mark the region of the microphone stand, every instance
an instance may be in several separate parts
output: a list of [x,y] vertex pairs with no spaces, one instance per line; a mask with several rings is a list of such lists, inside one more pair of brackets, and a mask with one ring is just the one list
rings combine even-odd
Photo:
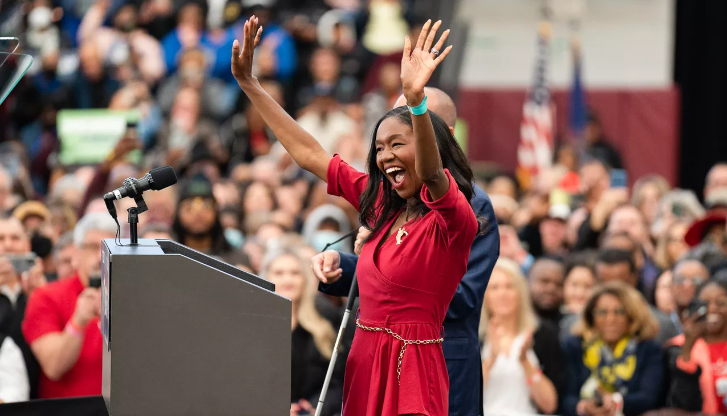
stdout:
[[[320,416],[323,408],[324,403],[333,373],[341,346],[342,337],[348,324],[349,319],[356,297],[358,297],[358,287],[356,273],[354,272],[343,318],[339,330],[334,346],[331,358],[316,408],[315,416]],[[326,245],[322,251],[324,252],[332,245],[357,233],[359,229],[354,229],[339,239]]]
[[319,397],[319,401],[316,409],[315,416],[320,416],[322,411],[326,396],[339,353],[341,340],[347,326],[353,305],[357,296],[358,298],[358,287],[356,273],[354,272],[344,314],[334,346],[330,362],[327,371],[323,386]]

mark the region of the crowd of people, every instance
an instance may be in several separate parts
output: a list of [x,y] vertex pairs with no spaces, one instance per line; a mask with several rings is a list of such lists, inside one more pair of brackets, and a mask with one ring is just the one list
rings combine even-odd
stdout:
[[[240,88],[230,69],[234,39],[242,39],[246,18],[254,14],[264,26],[253,67],[261,87],[318,141],[328,155],[336,154],[361,172],[369,165],[366,156],[379,121],[402,95],[400,62],[405,34],[416,40],[425,20],[412,13],[414,0],[373,0],[111,1],[77,1],[26,0],[2,2],[0,32],[21,34],[23,48],[37,60],[0,109],[0,402],[101,394],[102,339],[99,331],[101,239],[115,237],[117,229],[107,212],[101,195],[155,166],[172,165],[180,178],[180,185],[145,195],[150,210],[140,216],[140,237],[174,240],[274,282],[279,293],[293,301],[291,415],[313,413],[343,314],[343,293],[321,292],[310,260],[327,245],[360,226],[356,206],[327,194],[326,184],[296,164]],[[495,214],[483,232],[496,240],[488,246],[492,272],[482,303],[479,333],[480,363],[465,362],[477,370],[484,414],[638,415],[652,410],[727,414],[727,163],[714,166],[707,176],[702,198],[655,175],[636,179],[632,187],[612,186],[611,175],[622,167],[619,154],[603,136],[596,116],[589,116],[585,150],[564,143],[556,148],[553,167],[542,172],[529,189],[521,189],[509,174],[475,176],[474,184],[485,190]],[[62,109],[138,110],[142,117],[128,123],[125,134],[98,165],[65,166],[56,158],[60,148],[56,114]],[[324,415],[340,413],[345,361],[339,358]],[[429,92],[430,105],[451,129],[456,121],[456,109],[434,90]],[[345,255],[362,250],[351,238],[330,247]],[[117,202],[120,214],[135,203],[129,199]],[[131,164],[127,156],[140,149],[144,156]],[[431,264],[444,275],[448,264]]]

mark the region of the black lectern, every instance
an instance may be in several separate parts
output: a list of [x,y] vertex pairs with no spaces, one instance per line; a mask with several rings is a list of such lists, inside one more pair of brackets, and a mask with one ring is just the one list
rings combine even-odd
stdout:
[[272,283],[169,240],[139,240],[138,246],[119,245],[112,239],[105,239],[103,247],[101,328],[104,338],[103,371],[103,395],[109,414],[113,416],[231,415],[259,416],[288,414],[290,407],[291,304],[289,300],[276,294]]

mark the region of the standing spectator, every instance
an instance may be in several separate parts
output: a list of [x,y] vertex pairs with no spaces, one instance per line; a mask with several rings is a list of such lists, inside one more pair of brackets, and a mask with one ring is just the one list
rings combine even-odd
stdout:
[[95,43],[87,43],[80,46],[78,53],[80,61],[80,70],[71,83],[72,95],[75,99],[75,107],[81,109],[107,108],[108,107],[115,92],[121,87],[121,83],[109,70],[105,65],[102,57]]
[[91,213],[82,218],[74,231],[74,242],[78,248],[74,256],[75,276],[54,282],[37,290],[29,300],[25,319],[22,326],[23,332],[40,364],[42,371],[40,379],[39,398],[47,398],[96,395],[101,395],[102,361],[103,346],[99,320],[101,301],[99,289],[89,287],[89,279],[101,272],[101,255],[102,239],[115,237],[117,224],[105,213]]
[[536,261],[530,269],[528,274],[529,288],[530,294],[535,312],[541,320],[550,322],[554,327],[559,328],[562,317],[561,307],[563,302],[563,283],[565,270],[562,261],[551,258],[541,258]]
[[666,351],[667,361],[671,379],[667,399],[667,406],[710,415],[723,414],[727,413],[725,402],[727,395],[723,382],[727,376],[727,369],[724,364],[727,359],[727,281],[723,278],[717,278],[702,285],[697,294],[700,301],[706,303],[706,311],[698,311],[684,320],[684,333],[671,341]]
[[[626,416],[638,415],[658,407],[662,390],[663,366],[661,348],[653,340],[658,330],[658,324],[649,312],[639,293],[625,284],[614,282],[597,289],[585,307],[581,320],[574,330],[573,335],[564,340],[563,352],[567,360],[568,383],[567,391],[562,403],[562,413],[569,416],[582,415],[594,416],[621,413]],[[602,399],[600,405],[594,398],[597,391]]]
[[[655,305],[660,311],[669,316],[672,317],[672,321],[675,321],[673,315],[677,309],[672,291],[672,270],[667,270],[661,275],[657,281],[657,284],[655,292]],[[675,322],[675,326],[679,331],[679,325],[678,327]]]
[[570,314],[580,314],[591,296],[594,287],[596,283],[596,278],[592,267],[586,259],[582,256],[574,256],[568,259],[565,270],[565,278],[563,288],[563,304],[564,312]]
[[605,250],[614,249],[627,251],[631,253],[636,268],[637,284],[637,288],[645,297],[648,301],[653,302],[655,286],[660,272],[641,247],[631,235],[623,231],[614,231],[616,232],[606,234],[601,243],[601,250]]
[[356,124],[349,116],[340,109],[339,103],[334,96],[334,92],[330,86],[321,84],[315,86],[311,103],[306,107],[302,116],[297,119],[298,123],[317,140],[328,154],[333,154],[337,144],[341,137],[348,135],[356,131]]
[[688,224],[684,222],[677,222],[669,226],[658,241],[654,258],[656,266],[663,270],[667,270],[672,268],[680,258],[688,252],[689,248],[684,239],[688,228]]
[[75,255],[76,248],[73,239],[73,232],[67,232],[60,237],[53,246],[53,257],[55,268],[56,278],[55,280],[65,279],[73,276],[75,271],[73,267],[73,259]]
[[586,210],[588,214],[578,230],[578,239],[574,247],[575,250],[582,250],[588,248],[596,248],[601,233],[605,228],[609,217],[616,208],[628,201],[628,194],[627,190],[620,188],[609,189],[610,185],[609,171],[605,164],[597,160],[591,160],[583,165],[580,170],[581,190],[585,197],[584,205],[581,209]]
[[207,6],[206,1],[194,0],[184,0],[177,12],[177,25],[175,29],[161,40],[161,45],[163,49],[164,60],[168,73],[172,73],[176,72],[178,63],[182,53],[186,50],[193,49],[199,47],[204,33],[204,24],[207,12]]
[[710,275],[705,265],[697,260],[691,259],[685,259],[676,264],[673,270],[671,291],[675,306],[675,310],[671,315],[671,319],[677,329],[678,333],[683,333],[683,322],[687,318],[689,304],[696,295],[697,289],[709,279]]
[[721,189],[727,188],[727,163],[716,163],[709,171],[706,177],[703,196],[705,200],[709,199],[713,191]]
[[111,5],[111,0],[98,0],[88,11],[84,16],[78,31],[78,40],[80,44],[94,44],[103,61],[109,61],[117,65],[132,62],[138,69],[140,77],[146,82],[153,85],[165,74],[166,70],[160,43],[137,25],[138,15],[137,5],[133,2],[125,2],[113,12],[112,27],[103,27],[102,25]]
[[[606,283],[616,281],[624,283],[636,289],[638,281],[635,265],[632,254],[626,251],[615,249],[608,249],[600,251],[596,266],[596,272],[597,280],[602,283]],[[653,316],[659,324],[657,328],[658,332],[655,341],[661,345],[678,333],[671,319],[653,306],[648,304],[642,295],[643,303],[647,304]]]
[[[291,300],[293,309],[292,322],[292,376],[291,403],[308,411],[312,408],[310,403],[316,403],[323,383],[335,340],[335,334],[332,324],[318,313],[315,306],[315,287],[309,266],[305,268],[303,262],[293,249],[286,249],[271,255],[264,263],[262,273],[264,277],[274,283],[277,293]],[[324,415],[332,415],[341,409],[343,362],[337,366],[338,376],[331,379],[336,381],[329,392],[328,399],[325,404]]]
[[655,219],[659,202],[662,197],[670,191],[670,186],[664,177],[657,175],[648,175],[638,179],[634,185],[631,200],[631,204],[640,210],[645,219],[648,224],[652,224]]
[[210,180],[199,172],[189,180],[180,190],[176,216],[172,229],[178,242],[206,254],[219,257],[232,265],[250,267],[248,258],[244,253],[233,248],[226,239],[217,212],[217,205]]
[[[495,265],[485,295],[480,324],[480,335],[483,339],[482,361],[484,390],[484,414],[537,413],[551,414],[556,411],[558,404],[557,391],[545,369],[560,356],[557,339],[556,331],[552,328],[552,337],[544,338],[534,336],[539,326],[537,318],[532,309],[524,276],[514,261],[500,258]],[[552,355],[539,358],[533,350],[540,339],[549,339],[552,345],[544,346]]]
[[683,222],[690,225],[695,219],[703,217],[705,213],[705,209],[692,191],[676,189],[671,191],[663,196],[660,200],[656,210],[655,216],[651,222],[651,233],[652,237],[658,240],[672,225],[678,222]]
[[[14,402],[30,400],[30,385],[29,376],[22,351],[13,339],[10,333],[13,325],[12,315],[0,316],[0,404]],[[15,278],[16,274],[12,264],[6,257],[0,257],[0,285]],[[5,297],[0,302],[5,301]]]
[[587,117],[587,122],[585,130],[586,152],[588,156],[600,161],[609,167],[615,169],[621,169],[623,165],[618,151],[610,144],[609,144],[604,136],[601,123],[597,115],[590,111]]

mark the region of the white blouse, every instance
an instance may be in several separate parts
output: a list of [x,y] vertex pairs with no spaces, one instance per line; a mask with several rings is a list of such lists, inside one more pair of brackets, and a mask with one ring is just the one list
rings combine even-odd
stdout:
[[[513,341],[508,355],[500,354],[496,359],[489,373],[487,383],[484,387],[484,405],[483,410],[485,416],[498,416],[523,414],[536,415],[538,411],[531,401],[525,373],[519,361],[520,352],[526,337],[526,333],[521,333]],[[527,358],[534,367],[539,367],[539,363],[534,352],[530,348],[527,352]],[[485,344],[482,353],[482,360],[487,359],[490,355],[490,344]]]

